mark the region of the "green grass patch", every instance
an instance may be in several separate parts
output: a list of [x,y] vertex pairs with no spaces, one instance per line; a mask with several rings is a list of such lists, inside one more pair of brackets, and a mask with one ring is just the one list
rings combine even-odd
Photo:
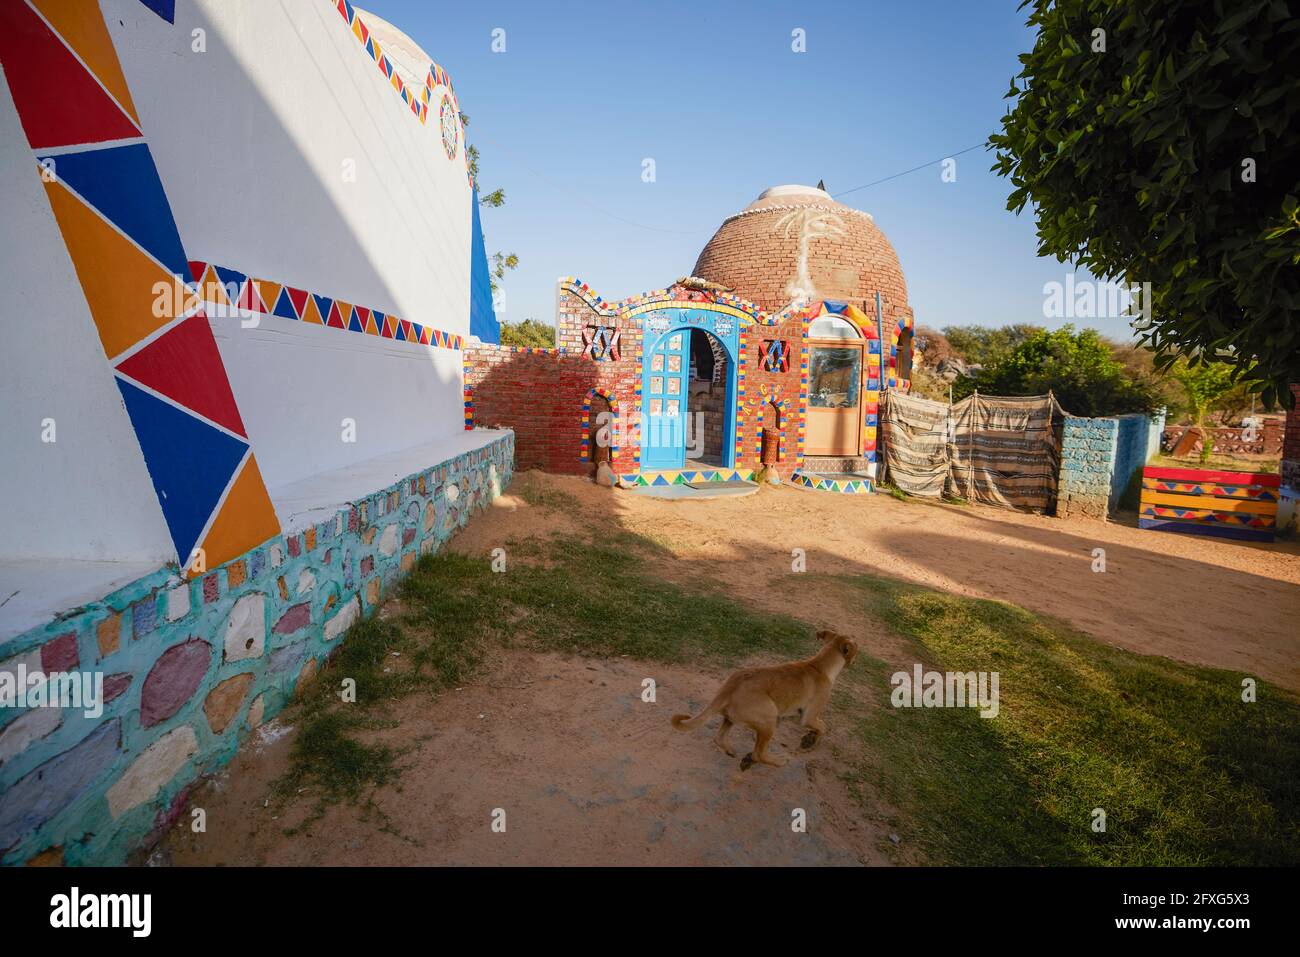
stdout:
[[[998,671],[1000,679],[999,717],[983,720],[974,709],[895,709],[889,706],[891,666],[862,655],[837,688],[835,721],[851,722],[863,746],[850,785],[871,811],[877,794],[898,810],[892,825],[936,864],[1300,864],[1300,706],[1295,697],[1261,682],[1256,704],[1241,702],[1241,676],[1116,650],[1057,622],[1004,603],[968,599],[870,576],[836,578],[865,621],[883,622],[913,647],[916,660],[937,671]],[[725,584],[702,578],[683,586],[663,580],[658,571],[675,558],[668,544],[629,533],[604,531],[506,542],[506,570],[494,573],[490,559],[447,552],[422,558],[400,588],[403,613],[388,620],[367,619],[354,626],[299,704],[300,728],[282,790],[307,787],[320,801],[361,801],[400,776],[402,750],[368,742],[367,731],[385,727],[385,701],[460,685],[472,677],[493,645],[665,661],[731,664],[753,657],[797,658],[814,651],[812,624],[755,610],[725,594]],[[356,680],[357,704],[339,701],[340,680]],[[1106,811],[1106,832],[1092,831],[1094,807]],[[569,507],[544,495],[551,508]]]
[[[599,541],[576,535],[506,542],[506,571],[494,573],[489,559],[447,552],[422,557],[399,588],[404,614],[390,619],[365,618],[351,628],[305,696],[295,704],[298,729],[286,771],[277,782],[277,792],[285,799],[305,789],[318,799],[309,824],[332,802],[367,803],[374,789],[393,782],[400,773],[400,750],[363,741],[365,731],[386,727],[384,704],[410,694],[458,686],[474,675],[491,643],[612,657],[622,655],[665,661],[713,659],[728,662],[759,652],[792,656],[812,649],[812,628],[791,618],[757,613],[715,591],[690,590],[660,581],[652,570],[671,555],[662,545],[623,533],[601,536]],[[341,700],[342,680],[355,681],[356,703]],[[567,508],[568,495],[538,497],[551,507]]]
[[[1241,675],[1113,649],[1064,625],[1001,602],[974,600],[875,578],[852,578],[863,599],[863,610],[914,642],[926,670],[1000,673],[999,716],[983,720],[973,708],[895,709],[889,705],[889,667],[854,669],[850,678],[879,704],[858,715],[857,730],[870,752],[861,765],[862,782],[873,786],[902,813],[898,826],[924,847],[934,862],[960,864],[1194,865],[1300,864],[1300,703],[1280,689],[1260,683],[1257,703],[1242,702]],[[1106,811],[1106,832],[1092,831],[1094,807]]]
[[404,587],[415,620],[436,620],[445,632],[461,628],[476,642],[496,639],[543,649],[606,656],[626,655],[660,661],[716,660],[733,661],[754,653],[794,654],[811,648],[812,627],[788,617],[757,612],[714,589],[682,587],[657,578],[655,568],[672,557],[663,547],[627,532],[592,539],[573,534],[506,544],[506,571],[493,572],[488,561],[447,553],[426,557],[419,563]]

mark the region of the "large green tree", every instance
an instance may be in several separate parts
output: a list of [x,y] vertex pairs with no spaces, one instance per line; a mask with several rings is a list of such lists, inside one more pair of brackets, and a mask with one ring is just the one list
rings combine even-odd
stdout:
[[1300,11],[1289,0],[1025,0],[1037,38],[1007,96],[1014,102],[990,144],[998,150],[994,169],[1014,184],[1007,207],[1018,212],[1029,202],[1036,210],[1040,254],[1076,263],[1102,279],[1150,284],[1150,316],[1137,326],[1164,368],[1180,354],[1226,361],[1269,402],[1291,400],[1286,384],[1300,379]]
[[1072,415],[1093,417],[1138,412],[1151,413],[1160,403],[1154,384],[1148,380],[1134,375],[1114,355],[1112,345],[1095,330],[1088,329],[1077,332],[1069,324],[1055,330],[1039,330],[985,367],[974,377],[963,378],[954,383],[954,398],[962,398],[977,389],[982,393],[999,396],[1041,395],[1052,392],[1063,408]]

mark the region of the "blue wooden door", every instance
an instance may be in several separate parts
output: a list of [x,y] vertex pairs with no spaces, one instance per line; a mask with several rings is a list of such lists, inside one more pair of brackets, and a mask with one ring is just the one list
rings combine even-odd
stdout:
[[662,337],[644,359],[643,380],[642,469],[664,470],[683,469],[685,462],[685,449],[687,405],[687,380],[689,364],[690,330],[679,329]]

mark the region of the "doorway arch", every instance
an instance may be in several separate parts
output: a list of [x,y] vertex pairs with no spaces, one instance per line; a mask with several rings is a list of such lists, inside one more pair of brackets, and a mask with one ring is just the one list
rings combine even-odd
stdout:
[[[642,364],[641,467],[645,470],[665,471],[735,467],[736,394],[738,366],[733,323],[713,321],[714,313],[704,313],[702,318],[688,317],[691,321],[661,322],[662,333],[647,332]],[[714,364],[707,379],[691,377],[692,341],[707,347]],[[710,419],[716,414],[719,426],[713,429]],[[718,362],[725,362],[725,372],[718,373]]]

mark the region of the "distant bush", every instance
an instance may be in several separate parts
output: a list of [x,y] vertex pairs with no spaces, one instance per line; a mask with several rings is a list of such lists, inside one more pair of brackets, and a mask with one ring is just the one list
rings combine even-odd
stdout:
[[517,323],[501,322],[501,344],[509,346],[555,348],[555,328],[551,325],[529,317]]
[[1038,330],[988,364],[976,376],[959,379],[954,385],[954,398],[963,398],[976,390],[989,395],[1008,396],[1054,394],[1058,402],[1072,415],[1092,417],[1140,412],[1149,414],[1162,405],[1156,384],[1150,379],[1137,375],[1115,357],[1111,343],[1093,329],[1076,331],[1072,325],[1055,330]]

